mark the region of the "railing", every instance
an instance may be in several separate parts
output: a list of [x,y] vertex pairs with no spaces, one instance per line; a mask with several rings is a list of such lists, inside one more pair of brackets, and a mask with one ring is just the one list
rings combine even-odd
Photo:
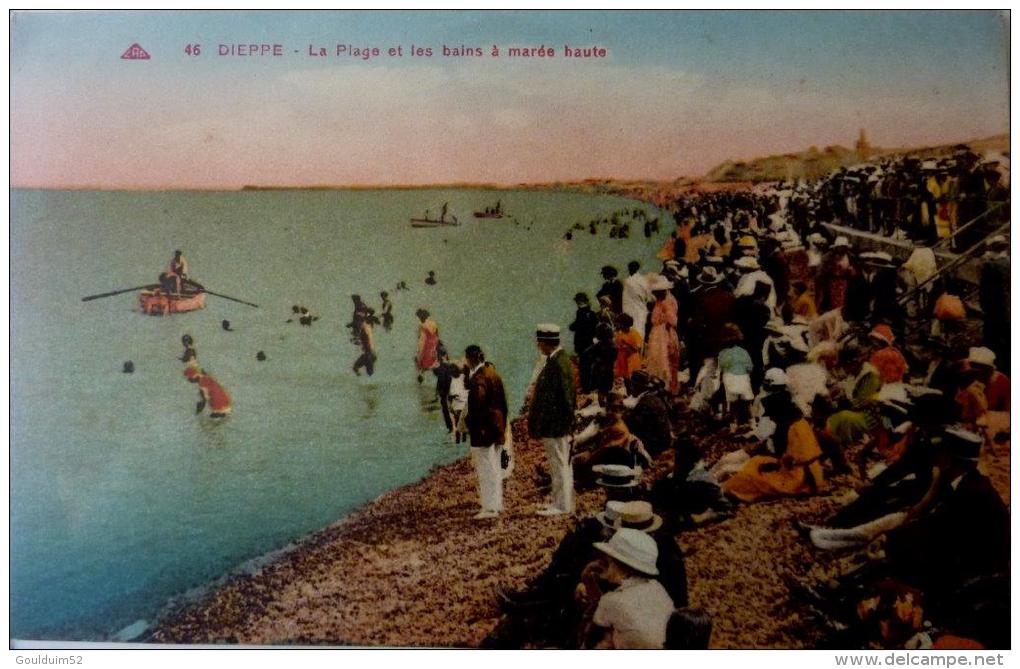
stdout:
[[932,247],[935,252],[952,243],[955,238],[961,233],[969,228],[979,221],[983,219],[990,214],[1004,206],[1008,206],[1011,200],[1004,201],[995,203],[980,214],[963,225],[954,230],[951,235],[941,240]]
[[[976,256],[978,252],[984,250],[985,245],[983,240],[982,240],[941,267],[930,277],[913,288],[898,299],[899,304],[904,304],[915,295],[923,288],[941,277],[948,272],[962,265]],[[1010,222],[1007,221],[989,234],[986,238],[1002,233],[1010,227]]]

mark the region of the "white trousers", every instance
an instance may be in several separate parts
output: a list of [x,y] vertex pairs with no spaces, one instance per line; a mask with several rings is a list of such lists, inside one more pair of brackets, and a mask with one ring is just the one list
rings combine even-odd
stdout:
[[501,450],[499,446],[490,446],[488,447],[470,447],[471,457],[477,478],[480,503],[482,510],[486,511],[499,512],[503,510],[503,499],[501,459]]
[[902,525],[906,518],[906,512],[895,512],[866,523],[850,528],[813,528],[810,533],[811,542],[818,548],[824,550],[834,550],[861,547],[865,546],[880,535],[885,533]]
[[569,514],[574,511],[574,496],[572,466],[570,460],[570,444],[567,436],[556,438],[542,438],[548,460],[552,482],[552,494],[551,505]]

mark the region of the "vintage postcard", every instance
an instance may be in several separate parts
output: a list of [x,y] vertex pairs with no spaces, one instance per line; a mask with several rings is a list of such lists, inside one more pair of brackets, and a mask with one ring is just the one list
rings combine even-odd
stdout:
[[997,649],[1010,648],[1010,164],[1008,11],[177,11],[11,12],[10,457],[10,642],[19,649],[78,642],[184,645],[603,649]]

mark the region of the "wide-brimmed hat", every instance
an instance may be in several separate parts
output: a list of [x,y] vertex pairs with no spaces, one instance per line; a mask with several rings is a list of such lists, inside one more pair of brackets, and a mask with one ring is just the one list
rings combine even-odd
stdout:
[[850,244],[849,239],[845,236],[838,236],[833,244],[833,248],[849,248]]
[[662,518],[653,512],[652,505],[646,501],[636,501],[624,502],[611,500],[606,503],[605,510],[596,514],[596,518],[605,526],[617,530],[625,528],[634,529],[647,533],[657,530],[662,524]]
[[542,323],[537,325],[536,330],[536,339],[539,341],[551,343],[558,343],[560,340],[560,328],[558,325],[549,323]]
[[656,566],[658,555],[658,548],[654,539],[641,531],[628,528],[621,528],[615,532],[608,542],[597,542],[593,544],[594,548],[608,555],[621,563],[649,576],[657,576],[659,572]]
[[973,364],[982,365],[994,368],[996,356],[992,350],[986,347],[970,347],[967,360]]
[[1006,236],[999,234],[991,237],[986,241],[986,245],[989,247],[1009,246],[1009,242]]
[[637,486],[643,469],[636,467],[632,468],[625,465],[605,464],[592,466],[592,471],[600,476],[595,482],[601,486],[617,488],[628,488]]
[[673,288],[673,283],[664,276],[660,274],[652,276],[649,282],[650,290],[654,292],[659,291],[667,291]]
[[980,451],[984,441],[983,437],[979,434],[957,425],[945,429],[943,433],[943,444],[947,446],[948,453],[955,458],[969,460],[977,460],[980,455]]
[[738,241],[737,245],[742,248],[757,248],[758,244],[756,240],[753,236],[749,235],[743,235]]
[[760,264],[756,258],[749,256],[745,256],[734,261],[734,266],[743,271],[752,271],[760,269]]
[[811,234],[807,236],[807,241],[817,246],[820,245],[824,245],[828,244],[828,239],[821,234],[816,232]]
[[873,340],[883,342],[891,347],[895,340],[894,335],[890,327],[884,324],[879,324],[872,329],[868,336]]
[[715,267],[708,266],[702,268],[696,278],[699,283],[707,285],[712,285],[721,282],[723,278]]
[[788,377],[785,371],[782,369],[773,367],[766,371],[763,380],[763,385],[768,389],[774,389],[787,387],[789,383]]

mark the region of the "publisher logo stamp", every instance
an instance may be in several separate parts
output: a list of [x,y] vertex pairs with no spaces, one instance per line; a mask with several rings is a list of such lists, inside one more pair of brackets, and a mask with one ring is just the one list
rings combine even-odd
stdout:
[[138,43],[134,43],[121,55],[121,59],[132,60],[146,60],[150,59],[150,55]]

